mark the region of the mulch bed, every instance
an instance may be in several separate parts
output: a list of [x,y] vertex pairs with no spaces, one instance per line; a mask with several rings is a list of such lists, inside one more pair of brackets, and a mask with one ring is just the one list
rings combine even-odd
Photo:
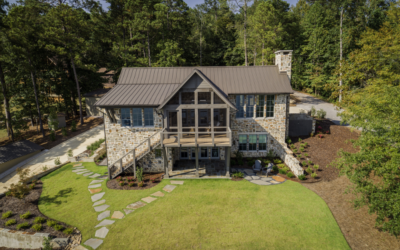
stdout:
[[[319,165],[319,168],[317,172],[318,176],[314,179],[304,170],[307,179],[301,182],[303,183],[325,181],[331,181],[338,178],[339,170],[329,164],[338,157],[337,153],[341,148],[345,151],[353,153],[357,152],[357,148],[356,150],[349,141],[351,139],[358,139],[359,135],[359,131],[356,130],[352,131],[347,127],[336,125],[331,121],[323,119],[317,119],[316,130],[323,131],[323,139],[316,135],[313,137],[308,136],[304,137],[291,137],[292,142],[298,150],[298,152],[294,154],[300,162],[311,160],[313,165]],[[300,144],[305,142],[309,143],[303,152],[299,152]],[[309,156],[307,157],[303,156],[306,152]],[[301,138],[302,142],[299,142],[299,138]],[[299,155],[303,155],[302,159]],[[302,168],[306,170],[306,166]]]
[[[21,137],[20,137],[15,140],[20,140],[25,139],[33,142],[40,145],[46,149],[51,149],[51,148],[60,144],[67,140],[91,129],[103,123],[103,118],[95,117],[89,117],[83,120],[85,124],[81,125],[78,118],[66,120],[67,126],[66,128],[68,132],[68,136],[63,136],[60,128],[56,132],[56,140],[51,142],[50,137],[50,131],[48,130],[48,126],[47,121],[43,121],[43,127],[45,131],[45,137],[43,138],[39,130],[38,134],[36,126],[30,126],[30,122],[28,123],[29,129],[21,133]],[[0,146],[6,145],[13,142],[8,137],[0,138]],[[73,119],[77,124],[75,132],[71,132],[71,125]]]
[[[32,226],[34,223],[34,219],[39,216],[44,218],[47,220],[54,220],[44,215],[39,211],[38,206],[39,199],[41,194],[43,185],[41,181],[38,181],[34,188],[29,193],[26,197],[22,199],[14,198],[16,197],[7,196],[0,198],[0,212],[3,213],[10,211],[14,214],[12,216],[6,219],[0,219],[0,228],[5,228],[15,230],[17,225],[24,222],[28,222]],[[48,233],[52,236],[63,238],[67,238],[68,236],[59,231],[57,231],[50,227],[45,223],[42,224],[42,230],[38,233]],[[19,216],[29,211],[32,215],[27,219],[21,219]],[[15,219],[17,223],[13,225],[9,226],[5,226],[5,223],[11,219]],[[36,233],[36,231],[30,228],[26,229],[21,229],[17,230],[27,232]],[[56,222],[66,228],[70,228],[72,227],[62,222]]]
[[233,181],[241,181],[245,178],[238,178],[234,177],[230,179]]
[[[125,181],[125,185],[121,186],[119,185],[119,181],[116,179],[110,180],[107,182],[107,186],[109,189],[126,190],[142,190],[151,188],[157,185],[161,182],[164,173],[159,173],[155,174],[143,174],[144,187],[139,187],[136,179],[134,182],[136,183],[131,187],[129,187],[127,183],[127,179],[128,177],[132,177],[133,179],[133,174],[131,174],[121,175],[121,179]],[[154,183],[149,180],[152,178],[156,178],[156,180]]]

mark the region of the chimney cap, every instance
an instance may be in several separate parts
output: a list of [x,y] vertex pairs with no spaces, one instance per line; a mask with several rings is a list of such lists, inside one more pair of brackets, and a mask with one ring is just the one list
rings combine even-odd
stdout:
[[293,50],[279,50],[273,53],[275,53],[276,54],[282,52],[293,52]]

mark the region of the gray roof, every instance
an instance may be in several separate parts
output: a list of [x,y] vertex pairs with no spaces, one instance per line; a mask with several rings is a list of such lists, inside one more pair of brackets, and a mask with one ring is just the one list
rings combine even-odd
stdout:
[[120,76],[117,85],[95,104],[97,106],[136,106],[140,105],[147,106],[159,106],[166,98],[192,74],[195,69],[199,71],[224,93],[227,95],[232,94],[266,94],[293,93],[289,79],[286,73],[279,72],[278,66],[228,66],[208,66],[204,67],[140,67],[122,68]]
[[26,140],[21,140],[23,141],[18,141],[8,145],[0,147],[0,164],[26,155],[44,149],[43,147],[30,141]]

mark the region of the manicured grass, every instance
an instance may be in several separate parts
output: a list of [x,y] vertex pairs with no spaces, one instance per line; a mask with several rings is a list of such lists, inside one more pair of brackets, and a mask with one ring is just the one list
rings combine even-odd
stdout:
[[[228,180],[185,180],[185,184],[177,187],[174,191],[139,209],[108,227],[110,230],[102,245],[97,249],[187,249],[191,248],[214,249],[322,249],[350,249],[325,202],[317,195],[297,183],[288,181],[284,184],[273,186],[258,186],[245,181],[235,182]],[[71,163],[43,178],[44,188],[39,205],[40,209],[45,215],[77,227],[83,233],[83,242],[95,236],[94,226],[98,224],[97,217],[98,213],[94,211],[87,187],[92,179],[71,172]],[[163,180],[160,184],[151,189],[139,191],[108,190],[104,181],[102,188],[106,193],[103,198],[110,207],[111,213],[115,210],[123,211],[126,206],[162,189],[170,180]],[[106,167],[98,167],[90,163],[83,163],[87,169],[101,173],[105,172]]]

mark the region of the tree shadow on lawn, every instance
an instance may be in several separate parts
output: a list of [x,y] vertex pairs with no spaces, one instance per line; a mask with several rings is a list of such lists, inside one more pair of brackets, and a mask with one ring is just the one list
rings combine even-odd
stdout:
[[61,198],[67,198],[73,194],[73,189],[71,188],[65,188],[67,189],[60,190],[56,195],[52,197],[48,195],[40,197],[39,202],[40,205],[49,205],[53,204],[60,205],[63,203],[65,203],[68,201],[62,201],[58,199]]

